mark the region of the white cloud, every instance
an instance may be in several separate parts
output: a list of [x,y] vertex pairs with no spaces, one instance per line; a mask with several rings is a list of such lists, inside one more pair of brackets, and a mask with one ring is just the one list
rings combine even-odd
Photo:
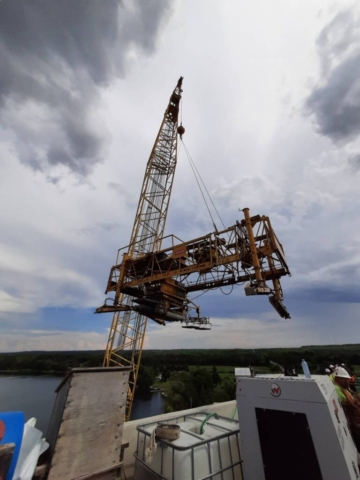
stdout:
[[36,306],[28,299],[24,298],[24,296],[18,297],[11,295],[6,292],[2,290],[0,293],[0,318],[2,314],[15,313],[28,313],[36,311]]
[[344,321],[340,333],[333,323],[333,319],[330,315],[326,321],[322,316],[318,326],[314,328],[314,317],[298,317],[290,320],[266,321],[266,316],[259,318],[244,317],[234,318],[222,318],[210,319],[213,325],[211,330],[203,331],[191,329],[183,329],[180,324],[169,324],[165,327],[161,327],[148,331],[145,347],[147,349],[191,349],[208,348],[217,349],[250,348],[299,347],[303,345],[345,343],[347,337],[345,330],[351,328],[354,342],[360,339],[360,327],[356,326],[354,321]]
[[34,351],[53,350],[57,351],[68,350],[104,350],[106,345],[107,338],[107,334],[95,332],[77,332],[62,330],[55,330],[51,331],[45,330],[37,330],[29,329],[25,334],[20,331],[8,331],[1,334],[0,341],[0,351],[11,352],[32,350]]

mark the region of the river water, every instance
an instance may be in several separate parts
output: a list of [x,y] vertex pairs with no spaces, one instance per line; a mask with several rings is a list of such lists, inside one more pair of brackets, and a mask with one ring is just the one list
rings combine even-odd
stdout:
[[[34,416],[37,420],[37,428],[46,434],[56,396],[55,391],[62,379],[61,377],[47,376],[10,376],[0,375],[0,412],[9,411],[23,411],[27,420]],[[135,397],[132,411],[131,420],[149,417],[163,413],[164,409],[164,400],[160,393],[156,393],[150,394],[148,398]]]

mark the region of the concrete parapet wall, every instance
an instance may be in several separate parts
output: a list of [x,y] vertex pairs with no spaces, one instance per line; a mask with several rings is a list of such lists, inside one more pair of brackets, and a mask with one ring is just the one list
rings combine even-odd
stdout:
[[231,418],[238,418],[236,408],[236,400],[220,403],[215,403],[211,405],[203,406],[191,409],[169,413],[127,422],[124,423],[123,429],[122,442],[124,443],[129,442],[129,447],[125,449],[124,462],[124,467],[127,480],[132,480],[134,475],[135,461],[134,453],[135,453],[137,446],[137,426],[153,422],[158,422],[167,421],[173,418],[201,412],[216,413],[221,416]]

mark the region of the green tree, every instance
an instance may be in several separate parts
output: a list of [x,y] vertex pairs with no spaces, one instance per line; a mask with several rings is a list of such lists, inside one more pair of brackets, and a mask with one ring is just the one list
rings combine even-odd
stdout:
[[154,370],[150,367],[146,367],[140,366],[137,382],[137,392],[142,393],[148,393],[151,387],[155,380],[155,375]]
[[171,378],[171,386],[168,392],[168,395],[166,399],[166,411],[168,412],[187,409],[197,405],[193,404],[198,402],[198,395],[194,385],[192,374],[188,372],[176,372]]
[[197,401],[197,405],[192,406],[198,406],[205,405],[213,403],[213,395],[214,385],[212,380],[212,376],[209,371],[205,368],[199,368],[192,372],[191,371],[192,380],[198,395]]
[[217,371],[217,369],[215,365],[214,365],[212,369],[212,380],[214,387],[215,387],[221,383],[221,378]]
[[186,409],[203,405],[211,404],[214,400],[213,385],[211,373],[205,368],[199,368],[192,372],[184,372],[186,371],[177,372],[170,378],[171,384],[166,401],[166,412]]
[[171,373],[167,366],[165,365],[160,371],[162,376],[161,379],[164,383],[165,382],[170,378],[171,374]]
[[235,399],[236,391],[236,382],[235,378],[233,378],[225,377],[220,385],[217,386],[214,391],[214,401],[219,402],[229,401]]

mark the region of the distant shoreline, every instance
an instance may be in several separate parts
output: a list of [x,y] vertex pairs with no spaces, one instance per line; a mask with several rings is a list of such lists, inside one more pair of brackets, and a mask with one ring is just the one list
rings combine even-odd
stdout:
[[66,374],[55,371],[41,371],[39,372],[27,369],[23,369],[25,370],[0,370],[0,375],[12,376],[13,375],[19,376],[23,375],[30,376],[53,376],[62,377]]

